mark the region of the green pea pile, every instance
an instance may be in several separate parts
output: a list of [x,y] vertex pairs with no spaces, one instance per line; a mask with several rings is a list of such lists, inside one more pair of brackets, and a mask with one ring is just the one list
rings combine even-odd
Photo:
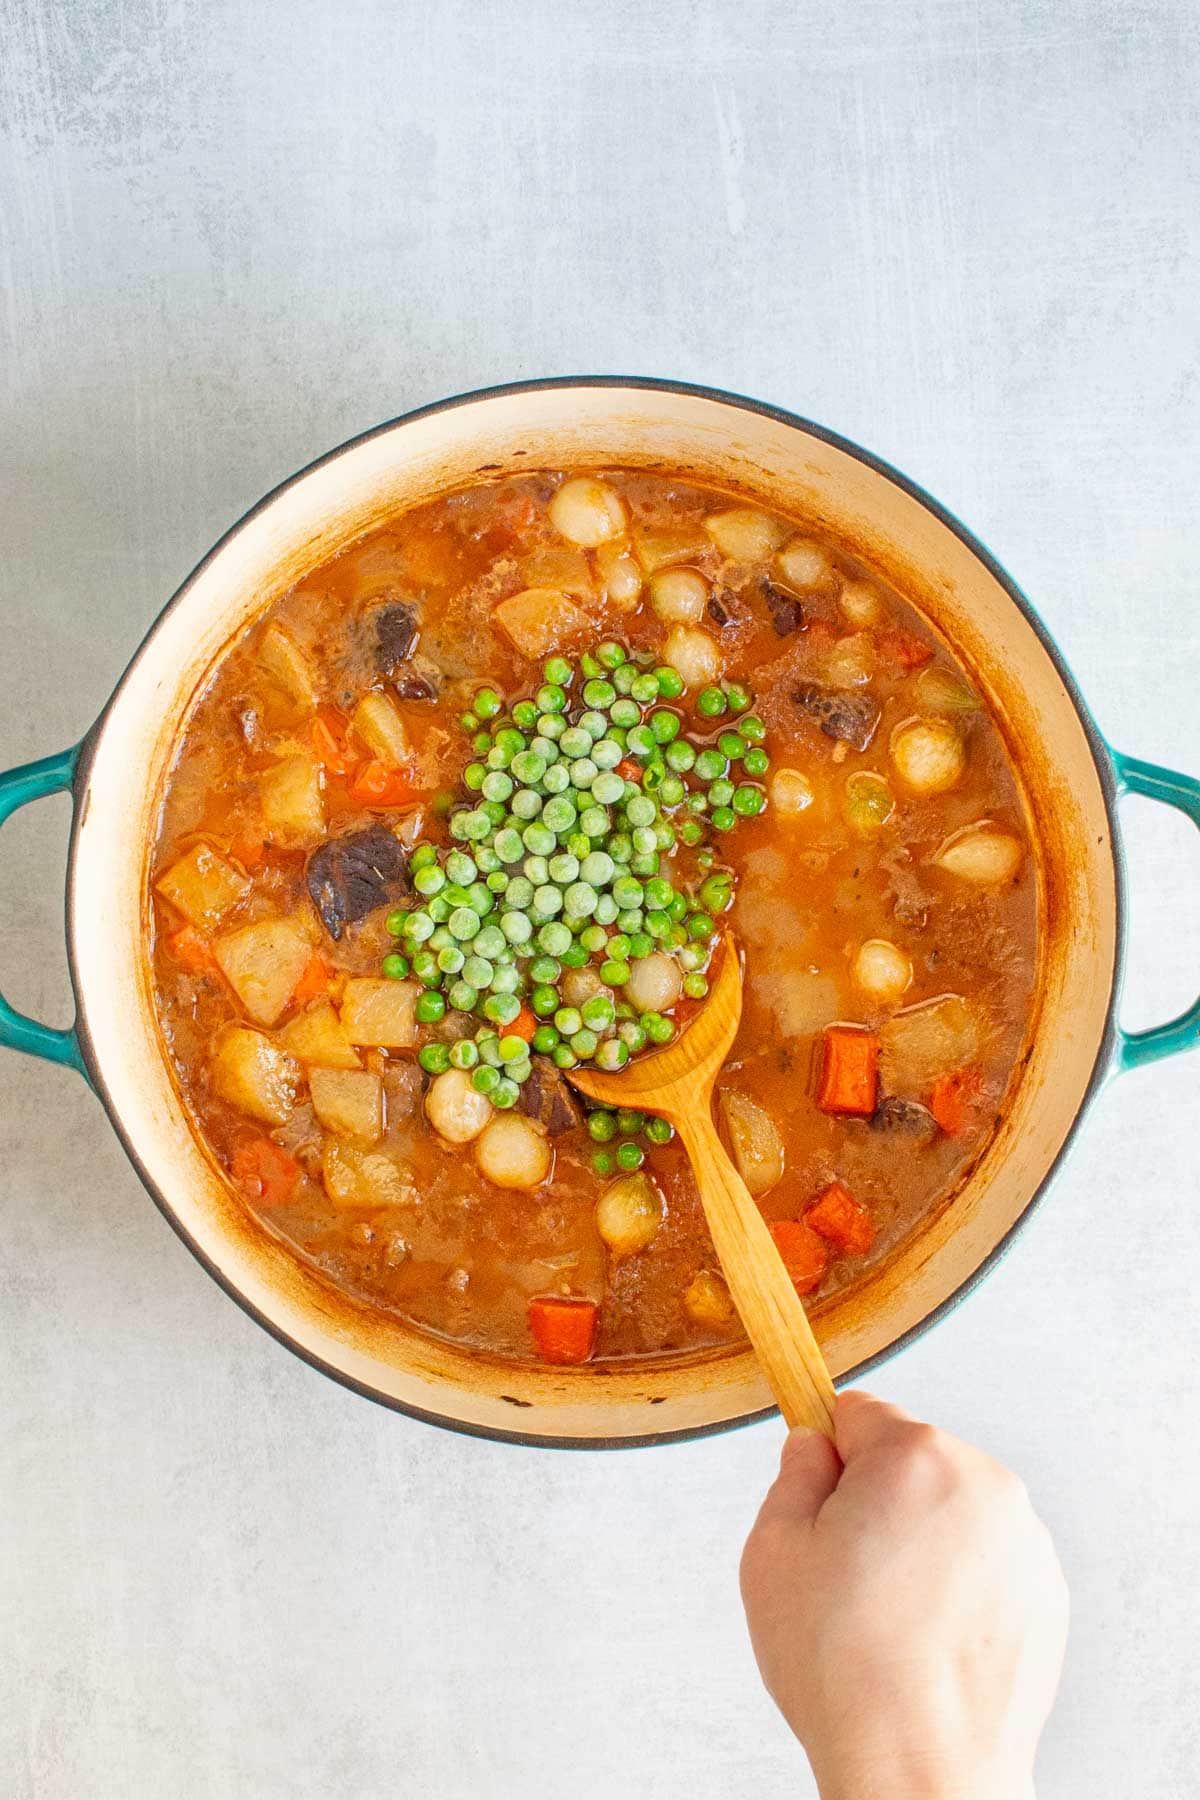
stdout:
[[[765,807],[765,726],[750,710],[753,698],[739,683],[705,687],[694,702],[704,733],[689,737],[682,713],[669,704],[685,692],[679,671],[607,640],[577,659],[550,658],[536,694],[506,709],[494,687],[481,687],[461,721],[475,755],[462,772],[465,797],[452,804],[447,821],[452,847],[420,842],[409,862],[417,903],[389,914],[386,926],[401,946],[382,961],[384,975],[420,981],[417,1022],[433,1026],[450,1010],[482,1020],[473,1037],[425,1043],[418,1057],[427,1073],[471,1069],[473,1085],[501,1108],[515,1104],[536,1050],[565,1071],[586,1060],[607,1071],[618,1071],[637,1051],[672,1040],[674,1021],[616,998],[638,960],[658,950],[677,958],[688,998],[703,999],[717,919],[734,901],[734,875],[718,863],[714,841]],[[576,1007],[565,1002],[559,986],[564,971],[594,963],[603,987]],[[693,892],[676,886],[665,869],[679,846],[688,847],[701,874]],[[525,1004],[538,1022],[530,1040],[508,1031]],[[637,1145],[620,1145],[628,1168]]]

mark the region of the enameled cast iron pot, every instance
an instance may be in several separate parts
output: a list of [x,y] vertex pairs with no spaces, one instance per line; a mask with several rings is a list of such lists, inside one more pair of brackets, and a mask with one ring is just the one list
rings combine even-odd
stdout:
[[813,1319],[835,1376],[855,1376],[925,1328],[980,1278],[1033,1208],[1105,1075],[1200,1043],[1200,1004],[1162,1028],[1128,1036],[1114,1022],[1123,947],[1123,877],[1115,800],[1131,791],[1176,805],[1200,824],[1200,782],[1115,753],[1104,741],[1036,612],[979,541],[912,482],[851,443],[788,413],[717,391],[633,379],[599,378],[499,387],[423,409],[356,439],[283,484],[231,528],[164,609],[92,730],[75,748],[0,776],[0,821],[32,798],[70,788],[75,805],[67,876],[67,945],[78,1014],[73,1030],[55,1032],[0,1003],[0,1042],[74,1067],[92,1083],[152,1197],[207,1270],[260,1323],[309,1362],[363,1394],[428,1420],[519,1441],[606,1446],[696,1434],[763,1416],[771,1398],[748,1350],[624,1368],[532,1369],[464,1353],[346,1300],[250,1224],[184,1114],[156,1023],[147,964],[148,865],[164,784],[189,708],[227,642],[301,577],[392,514],[466,483],[525,470],[621,465],[658,468],[759,495],[769,506],[819,522],[916,601],[984,689],[1020,774],[1040,867],[1041,962],[1035,1014],[1013,1103],[963,1187],[853,1290],[819,1305]]

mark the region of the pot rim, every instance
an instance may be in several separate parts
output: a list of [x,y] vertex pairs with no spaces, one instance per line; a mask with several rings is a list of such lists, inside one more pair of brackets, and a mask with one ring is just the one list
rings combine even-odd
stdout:
[[[73,813],[68,845],[65,896],[67,961],[73,992],[79,994],[76,954],[76,848],[92,766],[107,721],[151,639],[201,575],[239,533],[301,479],[356,448],[399,427],[481,401],[549,390],[630,389],[696,398],[771,419],[832,446],[890,482],[923,507],[979,561],[1023,615],[1059,675],[1088,742],[1102,791],[1115,876],[1114,970],[1102,1033],[1082,1098],[1052,1163],[1007,1232],[961,1284],[907,1331],[838,1378],[837,1387],[846,1388],[904,1351],[959,1307],[1004,1258],[1042,1200],[1071,1149],[1084,1118],[1109,1072],[1116,1040],[1115,1018],[1126,945],[1126,873],[1116,810],[1118,788],[1111,752],[1057,643],[1028,596],[978,536],[922,486],[886,460],[839,433],[793,411],[725,389],[666,378],[613,375],[539,377],[470,390],[417,407],[360,432],[293,471],[253,504],[218,538],[157,613],[131,655],[102,710],[81,741],[72,785]],[[313,1369],[365,1399],[424,1423],[478,1438],[536,1448],[582,1450],[638,1449],[714,1436],[756,1424],[778,1415],[774,1405],[734,1418],[662,1432],[609,1438],[546,1435],[474,1424],[401,1401],[344,1372],[300,1344],[253,1303],[195,1241],[147,1169],[116,1108],[95,1055],[86,1016],[80,1008],[76,1031],[84,1070],[144,1188],[169,1225],[217,1286],[270,1336]]]

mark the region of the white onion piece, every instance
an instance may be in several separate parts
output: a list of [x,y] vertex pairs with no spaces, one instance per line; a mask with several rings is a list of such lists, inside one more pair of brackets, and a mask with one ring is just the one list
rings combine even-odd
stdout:
[[654,952],[633,962],[629,979],[624,986],[625,996],[639,1012],[666,1011],[677,1002],[682,991],[682,974],[678,961],[663,952]]
[[705,529],[724,556],[738,562],[749,563],[764,561],[770,557],[785,535],[784,527],[764,513],[752,508],[736,508],[705,518]]
[[522,1113],[500,1112],[494,1114],[477,1141],[475,1148],[476,1160],[482,1174],[495,1185],[507,1189],[532,1189],[543,1183],[551,1171],[552,1151],[540,1128]]
[[770,1115],[758,1102],[735,1090],[723,1090],[718,1097],[738,1170],[750,1193],[756,1197],[765,1193],[778,1183],[784,1173],[785,1159],[782,1140],[778,1129]]
[[721,660],[717,645],[708,634],[694,627],[676,626],[669,635],[663,647],[664,662],[677,670],[688,689],[700,688],[715,681],[720,674]]
[[607,600],[623,611],[634,610],[642,591],[643,577],[638,563],[625,544],[619,540],[611,540],[596,549],[596,564]]
[[425,1099],[425,1110],[434,1130],[446,1141],[453,1144],[466,1143],[477,1137],[493,1116],[493,1108],[486,1095],[479,1093],[473,1086],[469,1072],[451,1068],[437,1076],[431,1085]]
[[850,688],[868,683],[875,671],[876,661],[873,640],[867,632],[860,632],[837,640],[828,653],[825,663],[825,678],[830,685],[841,688]]
[[568,541],[583,547],[595,547],[624,534],[626,526],[625,511],[620,495],[608,484],[592,477],[578,477],[567,481],[554,495],[548,510],[551,523]]
[[695,570],[684,568],[670,568],[652,575],[649,586],[649,597],[651,608],[662,621],[669,624],[694,624],[703,617],[709,596],[709,585]]
[[966,828],[945,841],[933,857],[934,864],[959,878],[978,886],[999,885],[1011,880],[1019,868],[1023,857],[1023,848],[1019,840],[1008,834],[986,826]]
[[770,797],[773,808],[780,817],[786,819],[797,817],[811,806],[814,800],[814,790],[807,776],[797,769],[781,767],[774,770],[771,778]]
[[596,1205],[595,1220],[600,1236],[616,1256],[629,1256],[645,1249],[657,1234],[662,1224],[665,1209],[662,1196],[650,1180],[641,1172],[619,1178],[606,1188]]
[[826,550],[813,540],[797,537],[786,544],[777,556],[777,567],[787,585],[802,592],[828,588],[836,578],[834,566]]
[[945,792],[954,787],[961,779],[966,767],[966,752],[961,736],[952,724],[940,719],[911,719],[895,727],[890,746],[893,765],[905,785],[914,793],[925,795]]
[[849,623],[859,629],[878,623],[882,615],[882,603],[878,592],[871,584],[864,581],[848,581],[843,584],[839,598],[840,609]]
[[909,957],[893,943],[883,939],[870,939],[861,945],[851,965],[851,976],[856,986],[865,996],[881,1005],[896,1004],[911,985],[913,972]]

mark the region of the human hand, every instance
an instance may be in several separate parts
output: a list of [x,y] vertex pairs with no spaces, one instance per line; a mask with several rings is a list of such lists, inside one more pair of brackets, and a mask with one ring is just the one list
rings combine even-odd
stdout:
[[767,1495],[742,1555],[742,1590],[754,1651],[766,1686],[809,1755],[823,1800],[1019,1800],[1032,1795],[1034,1753],[1057,1688],[1067,1633],[1067,1590],[1053,1545],[1017,1477],[975,1448],[863,1393],[850,1392],[837,1401],[836,1448],[820,1434],[794,1431],[785,1443],[779,1475]]

